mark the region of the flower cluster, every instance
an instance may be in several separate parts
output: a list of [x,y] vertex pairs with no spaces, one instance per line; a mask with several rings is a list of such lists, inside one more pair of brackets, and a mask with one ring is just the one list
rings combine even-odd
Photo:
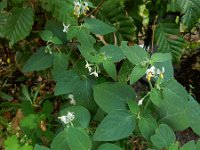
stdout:
[[86,13],[89,9],[88,4],[87,2],[76,1],[75,3],[74,1],[74,15],[76,15],[79,19],[79,16],[83,14],[84,15],[86,15]]
[[162,79],[164,76],[164,74],[165,70],[163,66],[161,71],[160,69],[159,69],[153,66],[150,67],[152,68],[147,69],[146,72],[146,78],[149,82],[151,79],[152,78],[156,78],[154,77],[160,76]]
[[65,124],[68,126],[70,125],[68,124],[72,124],[72,122],[75,118],[75,116],[73,112],[68,112],[67,115],[64,115],[57,118],[59,119]]
[[95,75],[93,76],[98,77],[98,73],[100,73],[100,72],[97,67],[98,66],[93,67],[95,68],[94,70],[91,66],[95,64],[93,64],[87,63],[89,62],[85,60],[86,63],[85,68],[87,68],[90,74],[91,75]]

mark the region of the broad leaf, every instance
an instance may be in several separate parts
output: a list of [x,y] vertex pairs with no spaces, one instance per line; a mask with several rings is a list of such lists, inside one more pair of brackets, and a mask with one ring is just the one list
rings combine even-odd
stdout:
[[138,65],[143,64],[143,62],[147,61],[149,59],[149,55],[148,54],[144,49],[137,45],[132,46],[128,46],[127,43],[128,42],[123,42],[122,45],[122,50],[124,54],[130,62],[134,64],[134,65]]
[[51,144],[51,146],[50,146],[52,150],[63,150],[61,149],[65,148],[65,150],[71,150],[68,145],[67,138],[68,138],[67,135],[68,134],[66,130],[64,130],[62,131],[55,136]]
[[102,144],[98,149],[99,150],[122,150],[120,147],[114,144],[108,143],[104,143],[106,144]]
[[94,48],[86,46],[78,46],[78,48],[82,56],[87,60],[92,63],[100,63],[104,61],[105,60],[105,56],[101,55],[99,55],[101,54],[97,52]]
[[163,103],[160,108],[159,106],[158,112],[161,120],[159,121],[165,123],[171,126],[174,130],[179,131],[181,131],[189,127],[189,124],[187,116],[187,101],[186,101],[181,97],[179,97],[175,92],[177,91],[172,91],[172,89],[168,89],[164,88],[163,91]]
[[33,22],[33,10],[30,8],[13,8],[11,11],[11,15],[9,16],[7,21],[4,27],[4,29],[2,29],[3,34],[6,38],[10,40],[10,44],[12,47],[12,45],[20,40],[24,39],[27,35],[28,36],[32,28]]
[[199,150],[197,149],[196,148],[195,141],[193,140],[192,140],[188,142],[182,146],[179,150]]
[[36,144],[34,148],[34,150],[51,150],[47,147]]
[[125,84],[119,83],[103,83],[94,87],[94,97],[95,101],[104,111],[108,113],[109,112],[113,110],[119,109],[123,109],[126,110],[127,108],[127,101],[131,99],[135,99],[135,92],[134,92],[132,87]]
[[200,111],[200,106],[194,99],[190,99],[190,101],[188,103],[188,110],[187,115],[189,123],[189,124],[192,129],[196,134],[200,135],[200,127],[199,129],[200,121],[200,117],[199,119]]
[[178,61],[180,58],[183,52],[184,43],[184,39],[182,37],[179,32],[178,26],[174,23],[170,22],[161,22],[157,28],[156,29],[155,34],[155,38],[156,44],[158,47],[159,52],[166,53],[171,53],[174,61]]
[[67,41],[66,33],[63,32],[63,25],[59,22],[54,21],[56,20],[47,20],[46,24],[45,25],[45,29],[51,31],[55,37],[60,38],[58,39],[62,40],[63,43]]
[[74,84],[73,94],[77,104],[85,107],[90,110],[91,110],[95,111],[97,106],[95,102],[94,103],[93,94],[92,88],[94,84],[93,81],[88,78],[84,78],[79,80],[73,81],[75,82],[71,84]]
[[68,66],[68,63],[69,59],[68,55],[64,54],[66,53],[59,52],[55,52],[57,53],[53,53],[53,66],[52,73],[54,77],[59,76],[58,73],[59,75],[62,71],[66,71],[66,70]]
[[84,21],[86,22],[82,25],[86,27],[90,30],[90,31],[96,34],[103,35],[116,31],[117,30],[113,27],[105,23],[100,20],[93,18],[88,18]]
[[152,103],[158,107],[160,107],[162,105],[163,97],[162,92],[154,88],[152,89],[151,90],[150,94],[150,98],[152,102]]
[[151,57],[152,62],[164,62],[170,60],[171,60],[171,54],[167,53],[154,53]]
[[142,67],[141,65],[136,65],[133,69],[131,73],[130,80],[130,84],[132,84],[139,80],[145,73],[146,71],[146,67]]
[[75,86],[78,82],[79,80],[80,82],[80,78],[74,71],[70,70],[68,71],[63,71],[58,74],[55,75],[54,78],[56,80],[56,84],[55,93],[53,94],[57,95],[68,94],[72,92],[73,92],[73,90]]
[[91,149],[92,145],[91,141],[89,137],[85,132],[85,131],[80,130],[77,128],[72,127],[68,127],[67,130],[67,137],[66,137],[68,144],[70,148],[70,150],[87,150]]
[[90,34],[90,31],[86,28],[82,26],[80,27],[75,26],[71,26],[67,34],[67,39],[69,40],[73,40],[71,39],[76,38],[82,47],[86,47],[92,49],[93,49],[93,46],[96,41],[94,37]]
[[155,130],[157,127],[157,123],[155,119],[150,115],[144,115],[143,117],[142,115],[140,119],[139,117],[139,125],[138,123],[139,129],[140,131],[143,136],[144,137],[148,139],[150,138],[150,136],[154,134]]
[[102,47],[101,46],[100,52],[101,52],[105,53],[105,56],[110,59],[114,62],[119,62],[120,61],[125,57],[122,51],[122,49],[114,45],[106,45]]
[[120,82],[127,83],[128,81],[129,79],[130,81],[130,76],[132,69],[134,66],[132,63],[127,60],[124,60],[120,68],[118,75],[118,81]]
[[179,83],[174,79],[170,79],[172,80],[168,80],[168,81],[163,83],[162,86],[169,90],[180,98],[184,100],[185,101],[187,101],[189,99],[189,95],[185,88]]
[[93,139],[96,141],[113,141],[117,140],[130,136],[135,128],[135,119],[133,115],[127,111],[123,110],[116,110],[109,113],[100,124],[97,129],[94,135]]
[[33,54],[28,60],[25,64],[22,70],[24,72],[28,72],[37,71],[44,70],[52,66],[53,64],[53,55],[48,54],[50,53],[45,53],[45,49],[46,48],[42,47],[36,51],[37,52]]
[[117,73],[115,65],[112,61],[108,60],[107,60],[103,62],[103,66],[106,71],[111,78],[113,78],[113,80],[116,80]]
[[172,129],[167,125],[166,124],[162,124],[159,126],[160,127],[156,129],[156,131],[155,135],[151,136],[151,140],[154,145],[158,148],[160,149],[162,148],[166,148],[172,144],[173,143],[174,143],[176,138],[174,133]]

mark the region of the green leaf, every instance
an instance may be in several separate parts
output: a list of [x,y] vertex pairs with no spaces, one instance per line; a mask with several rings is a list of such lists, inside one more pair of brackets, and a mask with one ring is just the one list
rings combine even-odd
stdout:
[[67,69],[68,66],[69,56],[64,53],[60,52],[57,52],[53,54],[53,68],[52,72],[54,77],[61,72]]
[[38,115],[34,114],[31,114],[29,115],[24,118],[23,119],[20,123],[21,127],[25,127],[29,129],[34,129],[38,128],[39,122],[40,119]]
[[169,53],[154,53],[151,57],[152,62],[164,62],[170,60],[171,60],[171,54]]
[[90,120],[90,115],[89,111],[85,108],[81,106],[70,106],[72,107],[68,107],[60,111],[60,115],[62,116],[63,115],[67,115],[68,112],[73,112],[75,116],[75,119],[73,121],[73,125],[76,127],[81,127],[88,128]]
[[39,32],[39,34],[42,39],[42,40],[46,41],[50,41],[52,39],[53,35],[53,33],[51,31],[47,30],[41,30],[43,31]]
[[24,72],[29,72],[43,70],[48,68],[52,66],[53,64],[53,56],[47,53],[45,53],[45,49],[46,48],[42,47],[36,51],[37,52],[33,54],[28,60],[25,64],[22,70]]
[[93,90],[94,90],[94,97],[95,101],[104,111],[108,113],[109,112],[117,109],[121,109],[126,110],[127,108],[127,101],[131,99],[135,99],[135,92],[134,92],[132,87],[125,84],[119,83],[101,83],[103,84],[96,85]]
[[127,58],[129,61],[135,65],[139,65],[144,62],[148,60],[149,59],[149,55],[148,54],[144,49],[137,45],[132,46],[128,46],[127,43],[128,42],[123,41],[122,44],[122,50],[124,54]]
[[5,146],[5,150],[31,150],[34,148],[30,145],[25,145],[21,146],[19,143],[19,141],[15,135],[11,136],[6,139],[4,143]]
[[139,107],[136,101],[134,100],[128,100],[128,102],[127,103],[129,108],[132,114],[133,113],[135,115],[137,115],[139,111]]
[[197,149],[196,148],[195,141],[193,140],[191,141],[190,141],[183,145],[179,150],[199,150]]
[[[101,17],[105,18],[106,21],[108,21],[113,24],[113,25],[117,30],[115,33],[119,44],[122,40],[133,41],[134,41],[136,36],[135,29],[136,31],[135,23],[136,23],[130,15],[129,17],[129,11],[127,14],[127,8],[124,3],[126,1],[114,0],[108,0],[110,1],[105,1],[101,7],[100,11]],[[113,35],[111,34],[110,38],[113,40]],[[134,13],[137,14],[138,12]],[[136,7],[137,9],[137,4]]]
[[173,143],[173,144],[169,146],[169,150],[179,150],[179,144],[177,143]]
[[130,114],[130,112],[123,110],[116,110],[109,113],[100,124],[96,130],[96,131],[93,138],[96,141],[113,141],[117,140],[130,136],[135,128],[135,121],[134,116]]
[[127,83],[130,78],[130,76],[132,69],[134,66],[132,63],[127,60],[124,60],[120,68],[118,75],[118,81],[120,82]]
[[95,34],[104,35],[115,31],[117,30],[113,27],[105,23],[100,20],[93,18],[88,18],[84,21],[86,22],[82,25],[88,28],[89,30]]
[[56,95],[69,94],[71,91],[72,93],[75,86],[78,82],[80,79],[79,77],[74,71],[70,70],[68,71],[63,71],[59,73],[54,76],[54,80],[56,80],[56,85],[55,92],[54,94]]
[[[189,124],[187,116],[187,101],[185,101],[183,97],[179,97],[179,95],[177,95],[176,91],[172,91],[172,89],[168,89],[164,88],[163,91],[163,103],[160,108],[159,106],[158,113],[159,115],[161,120],[159,121],[165,123],[171,126],[174,130],[179,131],[181,131],[189,127]],[[176,86],[175,84],[174,86]]]
[[155,135],[151,136],[151,140],[154,145],[158,148],[160,149],[165,147],[166,149],[169,146],[173,143],[174,143],[176,138],[175,135],[173,131],[169,126],[165,124],[161,124],[159,127],[159,128],[156,129],[156,131]]
[[138,122],[139,129],[143,137],[147,138],[145,139],[150,139],[150,135],[151,136],[154,134],[155,130],[157,127],[157,123],[155,119],[150,115],[144,115],[143,117],[142,115],[140,119],[139,117],[139,124]]
[[105,56],[101,56],[95,49],[87,46],[78,46],[78,48],[82,56],[87,60],[92,63],[101,63],[105,60]]
[[10,95],[9,95],[2,91],[0,91],[0,96],[1,98],[6,100],[9,101],[13,100],[13,97]]
[[104,143],[106,144],[102,144],[98,149],[99,150],[122,150],[120,147],[114,144],[110,143]]
[[34,150],[51,150],[47,147],[36,144],[34,148]]
[[114,63],[112,61],[108,60],[107,60],[103,62],[103,66],[106,71],[111,78],[113,78],[113,80],[116,80],[117,74],[116,68]]
[[175,23],[169,22],[161,22],[157,28],[156,29],[155,34],[155,38],[156,44],[158,47],[158,51],[164,53],[171,53],[174,61],[178,61],[180,58],[182,54],[184,49],[183,49],[185,41],[184,40],[180,34],[178,27]]
[[172,79],[168,81],[163,83],[162,86],[169,90],[180,98],[184,100],[185,101],[187,101],[189,99],[189,95],[185,88],[179,83],[174,79]]
[[94,101],[93,96],[92,88],[94,84],[93,81],[88,78],[82,78],[84,79],[73,81],[75,82],[71,84],[75,84],[74,87],[73,91],[74,97],[76,101],[77,104],[80,105],[81,105],[87,108],[87,109],[95,111],[97,106]]
[[187,115],[189,123],[189,124],[192,129],[196,134],[200,135],[200,127],[199,129],[200,121],[200,117],[199,119],[200,111],[200,106],[197,101],[193,100],[195,99],[190,99],[190,101],[188,103],[188,110]]
[[63,43],[67,41],[66,33],[63,32],[63,25],[59,22],[54,21],[56,20],[47,20],[46,24],[45,25],[45,30],[48,30],[52,32],[54,36],[60,39],[60,41],[61,39]]
[[182,15],[183,13],[182,20],[183,24],[190,28],[192,28],[197,22],[200,17],[200,1],[198,0],[177,0],[176,3],[177,3],[177,7],[179,6],[181,10]]
[[70,150],[87,150],[91,149],[92,145],[91,141],[89,137],[86,133],[81,130],[80,130],[77,128],[72,127],[68,127],[67,130],[67,141],[70,148]]
[[199,150],[200,148],[200,138],[196,143],[196,149]]
[[19,143],[19,142],[16,136],[14,135],[13,135],[9,137],[4,141],[5,149],[8,150],[18,150],[20,146]]
[[131,73],[130,80],[130,84],[132,84],[139,80],[145,73],[146,71],[146,67],[142,67],[141,65],[136,65],[133,69]]
[[47,117],[50,115],[53,110],[53,105],[49,100],[45,100],[45,101],[42,107],[43,111]]
[[114,62],[118,62],[120,61],[125,57],[123,53],[121,48],[114,45],[106,45],[102,47],[101,46],[100,52],[101,52],[105,53],[105,56],[110,59]]
[[12,45],[20,40],[24,39],[27,35],[28,36],[32,28],[33,23],[33,10],[30,8],[16,8],[16,7],[11,10],[11,14],[8,18],[6,23],[2,30],[3,34],[6,38],[10,40],[10,44],[12,47]]
[[68,24],[74,25],[77,24],[77,19],[74,15],[73,13],[74,11],[74,6],[72,1],[70,0],[71,1],[56,0],[58,1],[53,0],[50,0],[46,1],[40,1],[42,8],[46,10],[52,14],[54,18],[57,18],[55,19],[61,22],[65,22],[63,23]]
[[82,26],[70,26],[69,30],[67,34],[67,39],[69,40],[73,40],[71,39],[76,38],[80,44],[82,48],[83,47],[86,47],[90,49],[91,51],[91,48],[94,52],[95,51],[93,46],[96,42],[95,38],[91,35],[89,30],[86,28]]
[[68,139],[67,134],[68,134],[66,130],[64,130],[62,131],[55,136],[52,142],[50,147],[51,147],[52,150],[63,150],[64,147],[65,149],[66,150],[71,150],[68,145],[67,137]]
[[0,3],[0,11],[1,13],[3,9],[7,7],[7,0],[2,0]]
[[163,97],[162,92],[154,88],[152,89],[151,90],[150,94],[150,98],[152,102],[152,103],[158,107],[160,107],[162,105]]
[[24,145],[20,147],[19,150],[32,150],[34,148],[30,145]]

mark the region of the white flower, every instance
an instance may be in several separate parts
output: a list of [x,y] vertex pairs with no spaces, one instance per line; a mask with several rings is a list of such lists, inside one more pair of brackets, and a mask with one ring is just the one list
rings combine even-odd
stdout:
[[69,123],[73,123],[72,122],[75,118],[75,116],[73,112],[68,112],[67,115],[65,115],[58,117],[63,123],[68,125]]
[[152,77],[157,77],[158,75],[162,78],[165,76],[163,75],[165,71],[165,69],[163,66],[161,71],[160,69],[154,67],[153,65],[152,67],[146,70],[146,78],[149,82],[150,81]]
[[93,64],[89,64],[87,60],[85,60],[86,63],[85,68],[87,68],[89,72],[92,72],[92,68],[90,66],[94,65]]
[[163,70],[157,69],[157,75],[160,75],[161,78],[165,78],[164,77],[165,68],[163,66],[162,69]]
[[66,25],[63,23],[63,28],[64,26],[63,32],[66,32],[67,33],[69,29],[70,24]]
[[70,104],[75,105],[76,105],[76,100],[75,102],[74,95],[73,94],[69,94],[68,97],[70,100]]
[[83,2],[82,5],[81,13],[85,15],[87,14],[85,13],[89,10],[88,3],[87,2]]
[[145,100],[143,98],[139,100],[138,105],[139,106],[143,104],[143,100]]
[[90,75],[95,75],[93,76],[98,77],[98,72],[95,70],[94,72],[90,73]]
[[89,9],[88,4],[87,2],[81,2],[77,1],[75,2],[74,3],[74,15],[76,15],[78,17],[83,14],[84,15],[86,15],[86,13]]
[[146,78],[149,82],[153,76],[154,78],[156,74],[156,69],[153,65],[152,67],[146,70]]
[[82,4],[81,3],[77,1],[78,2],[74,2],[74,16],[75,14],[78,18],[80,16],[81,12],[81,8]]

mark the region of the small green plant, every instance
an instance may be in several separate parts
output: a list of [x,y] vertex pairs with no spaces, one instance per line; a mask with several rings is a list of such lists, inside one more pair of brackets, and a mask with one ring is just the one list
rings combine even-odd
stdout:
[[[145,0],[141,1],[119,0],[100,1],[88,0],[47,0],[30,1],[22,0],[1,0],[0,5],[0,39],[7,39],[5,44],[12,50],[16,52],[16,62],[20,71],[29,78],[34,71],[37,76],[45,78],[54,85],[53,94],[48,92],[44,95],[40,92],[42,85],[38,84],[37,88],[29,87],[24,83],[21,87],[21,94],[19,98],[23,115],[19,125],[19,136],[13,135],[8,136],[4,142],[5,149],[19,149],[52,150],[127,150],[137,148],[131,141],[134,137],[141,140],[146,149],[168,149],[172,150],[200,149],[200,142],[190,141],[181,147],[176,140],[175,132],[191,128],[196,134],[200,136],[200,106],[191,94],[186,91],[184,87],[175,80],[174,75],[173,63],[178,63],[187,44],[184,39],[184,34],[179,30],[189,31],[197,24],[200,17],[200,0],[155,1]],[[141,92],[136,92],[132,85],[136,84],[140,79],[144,81],[148,91],[141,88]],[[60,105],[55,108],[54,103],[59,98]],[[25,135],[27,142],[21,142]],[[139,44],[143,41],[144,45]]]

